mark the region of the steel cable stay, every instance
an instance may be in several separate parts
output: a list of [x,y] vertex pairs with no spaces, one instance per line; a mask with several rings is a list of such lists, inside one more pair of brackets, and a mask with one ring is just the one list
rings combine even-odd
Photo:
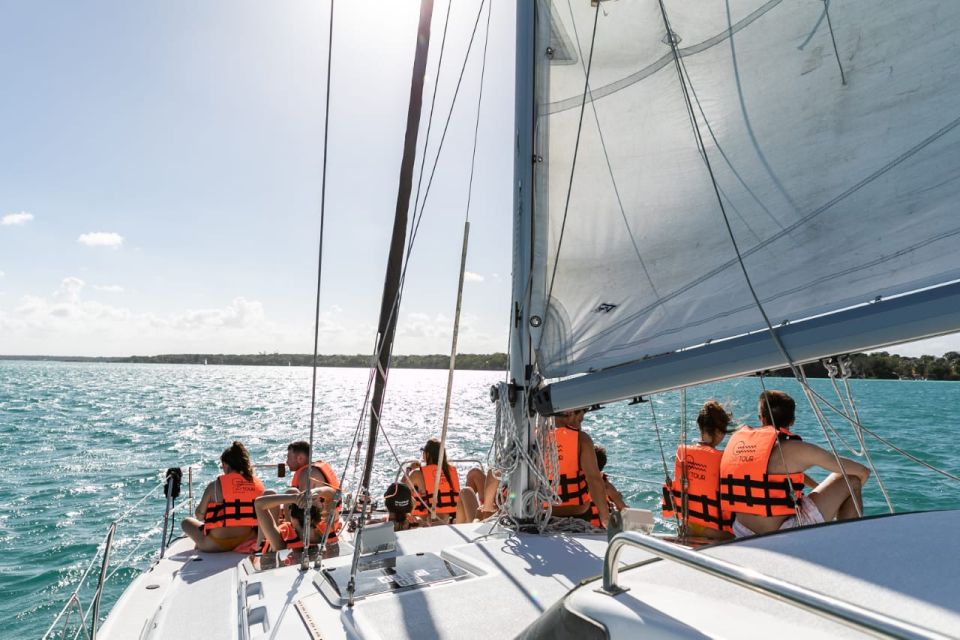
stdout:
[[[414,221],[402,267],[400,286],[391,306],[390,315],[391,320],[397,315],[405,286],[406,275],[416,237],[431,188],[453,112],[472,49],[480,19],[486,0],[482,0],[480,4],[467,50],[464,57],[455,91],[446,117],[446,121],[433,163],[422,201],[419,201],[419,184],[414,206],[419,202],[419,211],[415,210]],[[347,466],[355,445],[358,455],[362,444],[358,444],[362,430],[364,415],[368,405],[377,367],[374,363],[378,362],[382,353],[376,346],[370,359],[372,364],[361,415],[347,458]],[[427,136],[424,149],[424,159],[421,163],[421,181],[425,163],[426,147],[433,118],[433,104],[427,122]],[[485,36],[484,52],[486,52],[489,36],[489,27]],[[481,98],[482,96],[482,79],[485,68],[485,54],[484,65],[481,72]],[[445,42],[445,37],[441,45],[440,58],[442,62],[443,47]],[[439,80],[440,69],[438,64],[437,75]],[[394,451],[394,456],[399,463],[399,458]],[[479,97],[478,99],[478,118],[479,116]],[[471,185],[473,173],[471,166]],[[488,11],[488,28],[489,26],[489,9]],[[385,372],[379,372],[385,377]],[[435,102],[436,90],[433,97]],[[382,423],[379,427],[384,430]]]

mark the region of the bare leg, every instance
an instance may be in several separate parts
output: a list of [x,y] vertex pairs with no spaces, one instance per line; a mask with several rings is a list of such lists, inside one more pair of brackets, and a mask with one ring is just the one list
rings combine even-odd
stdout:
[[455,520],[456,524],[473,522],[479,509],[479,503],[476,492],[470,487],[464,487],[460,491]]
[[222,550],[219,547],[205,536],[203,532],[203,522],[193,517],[188,517],[183,520],[181,524],[183,531],[196,543],[196,547],[199,551],[210,552],[217,552]]
[[466,477],[466,484],[474,491],[476,496],[481,496],[483,493],[485,479],[485,475],[482,469],[477,467],[474,467],[469,470]]
[[[839,473],[832,473],[828,478],[818,485],[809,496],[817,506],[826,521],[837,519],[848,519],[857,517],[856,510],[844,477]],[[854,492],[854,497],[859,503],[862,483],[857,476],[848,475],[850,485]]]
[[488,471],[484,482],[483,491],[483,501],[478,515],[481,520],[491,516],[497,512],[498,508],[496,504],[496,496],[499,485],[499,477],[491,470]]
[[862,513],[862,484],[859,478],[850,476],[850,485],[853,490],[853,495],[849,497],[843,502],[838,510],[837,520],[842,520],[855,519],[859,517],[858,510]]

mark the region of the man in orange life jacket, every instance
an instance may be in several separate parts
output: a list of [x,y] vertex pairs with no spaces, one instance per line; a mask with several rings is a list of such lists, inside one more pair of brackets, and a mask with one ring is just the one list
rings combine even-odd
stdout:
[[[759,429],[743,427],[733,435],[724,451],[721,463],[721,499],[724,510],[736,513],[733,529],[735,536],[741,537],[828,521],[857,518],[857,508],[862,505],[861,490],[869,475],[869,468],[846,458],[838,459],[831,453],[818,446],[804,442],[789,430],[795,419],[795,401],[783,391],[770,390],[761,393],[758,404]],[[803,473],[814,466],[831,471],[831,475],[806,496],[802,496],[802,487],[810,478]]]
[[589,522],[591,518],[591,503],[596,506],[599,522],[606,526],[609,515],[609,510],[604,482],[598,466],[598,462],[593,442],[589,435],[581,430],[581,425],[585,412],[584,408],[560,413],[554,416],[560,478],[558,490],[560,502],[552,507],[552,515],[556,517],[574,517],[583,519]]
[[[306,502],[305,494],[299,493],[264,495],[254,500],[254,505],[257,521],[265,540],[262,552],[304,548],[304,506]],[[335,490],[328,487],[314,489],[315,499],[319,496],[325,508],[320,508],[311,504],[310,519],[311,530],[310,541],[311,546],[321,544],[329,514],[329,509],[335,497]],[[278,523],[274,517],[274,513],[280,506],[287,506],[288,519]],[[329,545],[337,541],[335,524],[335,528],[328,541]]]
[[302,492],[307,491],[307,468],[314,488],[326,486],[339,490],[340,484],[336,474],[328,463],[318,459],[309,465],[310,453],[310,445],[305,441],[298,441],[289,443],[286,464],[293,473],[290,485]]

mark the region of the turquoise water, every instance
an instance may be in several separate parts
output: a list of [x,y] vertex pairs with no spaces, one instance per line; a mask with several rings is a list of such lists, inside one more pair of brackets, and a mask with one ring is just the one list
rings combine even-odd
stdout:
[[[0,362],[0,619],[6,620],[2,637],[40,637],[77,583],[113,520],[123,517],[114,545],[112,565],[116,570],[104,595],[103,610],[107,612],[128,582],[158,554],[164,500],[156,494],[132,512],[130,508],[159,483],[163,468],[193,466],[196,491],[216,476],[219,453],[235,438],[244,441],[257,463],[282,462],[288,442],[308,436],[310,370],[305,368]],[[948,447],[960,408],[960,384],[948,382],[856,381],[851,382],[864,425],[932,464],[960,476],[960,458]],[[630,505],[656,509],[662,462],[649,404],[631,406],[621,403],[588,415],[583,424],[597,442],[607,445],[608,469]],[[386,437],[402,459],[417,457],[425,439],[440,432],[446,371],[396,370],[391,373],[385,417]],[[355,369],[320,369],[318,377],[318,451],[341,471],[359,419],[369,373]],[[454,458],[484,458],[492,440],[494,413],[488,390],[501,376],[488,372],[457,372],[450,420],[449,453]],[[868,438],[867,445],[899,511],[959,507],[955,484],[916,465]],[[760,382],[756,379],[737,379],[687,391],[687,405],[691,422],[701,401],[712,397],[728,404],[739,421],[752,422]],[[657,396],[653,403],[668,461],[676,444],[679,430],[679,395],[675,393]],[[825,442],[806,402],[798,401],[797,431],[813,442]],[[374,483],[381,491],[398,467],[386,442],[382,440]],[[887,508],[873,478],[864,490],[867,513],[882,513]],[[767,382],[800,398],[799,387],[790,379]],[[269,487],[287,483],[265,469],[262,476]],[[829,381],[814,381],[814,387],[832,397]],[[852,442],[851,432],[834,420],[842,435]],[[82,602],[89,603],[89,593],[81,592]]]

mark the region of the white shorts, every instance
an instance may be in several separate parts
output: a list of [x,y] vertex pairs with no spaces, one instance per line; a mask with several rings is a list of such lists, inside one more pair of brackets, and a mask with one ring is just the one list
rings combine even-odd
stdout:
[[[797,514],[789,517],[780,525],[779,530],[783,530],[821,523],[825,522],[824,518],[814,501],[807,496],[803,496],[799,501],[797,507]],[[735,519],[733,525],[733,532],[736,538],[746,537],[756,535],[753,531]]]

